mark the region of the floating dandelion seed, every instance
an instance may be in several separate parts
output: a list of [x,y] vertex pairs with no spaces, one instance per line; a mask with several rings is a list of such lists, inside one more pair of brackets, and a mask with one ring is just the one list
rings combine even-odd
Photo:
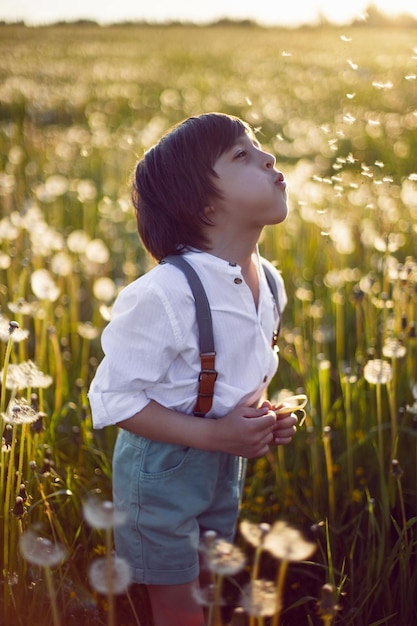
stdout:
[[356,121],[356,117],[355,117],[349,113],[348,113],[344,115],[343,120],[344,122],[348,124],[352,124]]
[[65,558],[67,554],[66,548],[60,544],[51,542],[49,539],[36,535],[33,531],[27,530],[21,535],[19,544],[22,555],[25,560],[32,564],[47,568],[53,567],[59,565]]
[[222,539],[216,539],[208,546],[203,546],[202,550],[206,557],[208,569],[212,572],[222,576],[230,576],[236,574],[244,568],[246,560],[242,551],[235,545]]
[[281,607],[278,601],[275,584],[270,581],[259,579],[248,584],[244,589],[241,598],[241,604],[246,613],[254,617],[262,617],[271,616],[281,610]]
[[351,69],[356,70],[357,70],[359,66],[357,65],[359,64],[354,63],[352,60],[348,59],[347,62],[351,68]]
[[45,300],[51,302],[55,302],[58,298],[60,294],[60,291],[50,273],[47,269],[40,269],[34,271],[31,276],[31,287],[34,294],[41,300]]
[[127,516],[125,512],[117,509],[111,501],[100,501],[93,497],[84,502],[83,509],[84,518],[91,527],[98,529],[109,529],[123,524],[126,520]]
[[126,560],[116,556],[107,556],[94,561],[89,568],[88,575],[89,581],[91,585],[98,593],[105,594],[121,594],[125,592],[131,583],[132,577],[130,567]]
[[290,526],[285,521],[278,521],[272,526],[271,530],[265,538],[264,543],[264,549],[276,558],[288,561],[301,561],[310,557],[316,551],[316,544],[306,540],[298,530]]
[[53,381],[52,377],[40,371],[33,362],[29,360],[18,364],[9,364],[8,366],[6,380],[6,388],[11,389],[43,388],[47,388],[51,385]]
[[368,361],[364,367],[364,376],[367,381],[371,384],[386,384],[391,381],[392,377],[392,369],[390,363],[387,361],[379,359],[374,359],[369,361]]
[[12,425],[29,424],[34,423],[38,418],[38,412],[33,409],[23,397],[22,399],[13,399],[10,401],[5,413],[0,414],[5,422]]
[[404,357],[406,353],[406,348],[399,340],[395,339],[388,339],[385,343],[382,349],[383,356],[389,358],[396,359]]
[[384,82],[374,81],[371,85],[380,90],[391,89],[393,88],[393,84],[392,81],[388,81]]

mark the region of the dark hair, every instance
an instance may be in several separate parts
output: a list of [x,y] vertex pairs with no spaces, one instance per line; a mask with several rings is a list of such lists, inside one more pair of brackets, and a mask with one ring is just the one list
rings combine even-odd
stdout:
[[237,117],[218,113],[210,113],[188,118],[177,125],[146,153],[136,166],[132,186],[132,198],[135,209],[139,234],[144,245],[154,258],[159,260],[170,254],[177,254],[189,247],[208,250],[208,241],[204,231],[210,223],[203,210],[210,204],[210,200],[220,196],[215,184],[216,173],[212,170],[216,160],[243,135],[252,133],[250,127]]

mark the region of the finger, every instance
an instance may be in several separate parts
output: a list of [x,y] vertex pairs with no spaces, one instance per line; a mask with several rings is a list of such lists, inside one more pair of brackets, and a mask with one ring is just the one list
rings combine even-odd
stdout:
[[279,437],[274,439],[274,444],[277,445],[287,445],[291,443],[292,439],[292,437],[287,437],[281,438],[283,437]]
[[281,415],[283,414],[277,415],[277,425],[284,425],[282,426],[297,424],[298,422],[298,416],[294,413],[290,413],[292,414]]
[[274,438],[289,438],[294,436],[296,432],[296,428],[295,427],[291,427],[289,428],[277,430],[274,431]]

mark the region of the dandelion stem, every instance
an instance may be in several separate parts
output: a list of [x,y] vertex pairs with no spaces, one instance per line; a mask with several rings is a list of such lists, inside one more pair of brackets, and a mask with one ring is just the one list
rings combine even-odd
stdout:
[[52,575],[50,567],[44,567],[44,568],[47,587],[48,593],[51,603],[52,612],[53,618],[53,622],[54,626],[60,626],[60,622],[58,610],[57,605],[55,592],[53,584]]
[[0,405],[0,413],[4,413],[6,404],[6,382],[7,378],[8,366],[11,354],[13,342],[11,334],[7,343],[4,361],[3,368],[3,373],[1,386]]
[[347,458],[348,487],[349,493],[349,501],[352,505],[353,491],[354,487],[353,464],[352,439],[353,431],[352,408],[352,403],[351,384],[347,376],[344,384],[345,396],[345,404],[346,426],[346,436]]
[[383,431],[382,430],[382,391],[381,384],[377,382],[376,387],[377,414],[378,434],[378,438],[379,460],[380,464],[381,476],[383,472],[384,460]]
[[284,584],[289,563],[287,560],[282,560],[278,571],[277,578],[276,596],[277,600],[277,610],[272,619],[271,626],[279,626],[281,610]]
[[325,458],[328,487],[329,518],[329,522],[334,522],[335,508],[335,493],[333,475],[333,468],[331,448],[331,432],[330,427],[325,427],[324,432],[323,439]]
[[106,529],[105,535],[106,539],[106,562],[107,584],[107,593],[109,610],[108,611],[108,626],[115,626],[115,606],[113,586],[113,573],[112,550],[112,531],[111,527]]
[[12,479],[15,474],[14,467],[15,445],[16,440],[15,425],[13,424],[11,448],[10,453],[10,460],[8,468],[6,486],[4,505],[4,570],[7,576],[9,569],[9,530],[10,526],[9,522],[11,506]]

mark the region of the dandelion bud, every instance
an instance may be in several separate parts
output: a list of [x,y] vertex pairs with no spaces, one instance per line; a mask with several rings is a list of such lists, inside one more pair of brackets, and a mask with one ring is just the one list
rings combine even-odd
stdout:
[[391,472],[393,476],[397,479],[401,479],[404,472],[404,471],[401,467],[398,460],[396,459],[392,459],[391,464]]
[[23,482],[20,486],[19,491],[19,496],[23,499],[24,503],[27,499],[27,496],[26,487],[24,483]]
[[209,547],[213,545],[217,537],[217,535],[216,531],[212,530],[208,530],[204,532],[203,537],[206,547]]
[[321,589],[321,597],[318,603],[321,617],[326,620],[333,619],[340,607],[338,605],[335,599],[334,589],[332,585],[328,584],[324,584]]
[[10,321],[9,324],[9,334],[11,335],[15,330],[19,328],[19,325],[17,321]]
[[13,509],[12,508],[12,513],[17,517],[22,517],[24,513],[24,501],[22,497],[18,496],[15,501],[15,505]]
[[330,438],[332,433],[331,428],[330,426],[325,426],[323,430],[323,437],[326,438]]
[[10,448],[12,443],[13,435],[13,428],[11,424],[6,424],[4,431],[3,439],[4,441],[4,445],[6,448]]

